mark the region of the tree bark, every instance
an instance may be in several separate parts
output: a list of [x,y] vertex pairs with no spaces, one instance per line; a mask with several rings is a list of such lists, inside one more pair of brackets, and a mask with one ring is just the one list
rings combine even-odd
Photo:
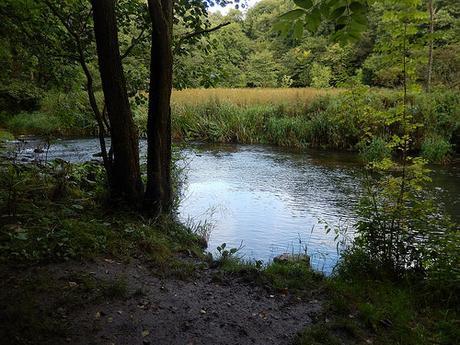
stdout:
[[[108,155],[105,140],[105,134],[110,132],[110,129],[106,122],[106,127],[104,127],[103,114],[101,115],[96,99],[93,84],[93,78],[86,61],[84,50],[79,34],[75,31],[67,20],[64,14],[60,12],[58,8],[49,0],[44,0],[43,2],[60,21],[74,41],[77,54],[77,56],[65,56],[69,59],[78,61],[86,77],[86,89],[88,96],[90,105],[98,127],[98,136],[104,165],[106,172],[109,185],[111,185],[111,178],[112,164],[111,157]],[[83,27],[87,24],[86,23],[82,23]],[[91,10],[88,15],[90,17]]]
[[162,212],[166,213],[171,211],[172,201],[171,168],[171,116],[170,103],[172,88],[172,74],[173,68],[172,45],[173,0],[148,0],[149,11],[152,22],[152,35],[149,102],[147,129],[148,152],[147,157],[147,185],[144,203],[147,210],[154,213]]
[[429,21],[430,19],[429,26],[429,54],[428,58],[427,75],[427,80],[426,89],[428,93],[431,92],[432,77],[433,59],[434,39],[433,34],[434,36],[434,13],[433,2],[434,1],[430,0],[428,1]]
[[120,55],[115,8],[115,0],[92,0],[93,10],[94,26],[100,72],[107,111],[110,123],[113,155],[110,189],[113,197],[122,199],[132,205],[137,206],[141,199],[143,188],[140,173],[138,135],[132,117]]

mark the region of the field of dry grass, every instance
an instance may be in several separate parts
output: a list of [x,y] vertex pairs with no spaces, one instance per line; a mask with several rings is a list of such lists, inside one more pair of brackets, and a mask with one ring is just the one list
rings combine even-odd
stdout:
[[213,89],[194,89],[174,90],[172,100],[175,105],[184,105],[193,106],[207,103],[211,101],[218,103],[230,103],[239,106],[261,105],[266,104],[276,105],[283,104],[307,104],[319,96],[330,94],[336,94],[342,91],[338,89],[293,88],[242,88],[238,89],[218,88]]

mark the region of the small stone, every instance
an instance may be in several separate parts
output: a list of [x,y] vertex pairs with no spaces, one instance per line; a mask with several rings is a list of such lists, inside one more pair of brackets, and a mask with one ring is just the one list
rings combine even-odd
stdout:
[[148,330],[143,330],[142,333],[142,337],[147,337],[150,333],[150,331]]
[[206,314],[206,310],[202,309],[200,311],[201,314]]
[[304,254],[296,254],[284,253],[282,254],[277,256],[272,260],[276,263],[285,263],[300,262],[304,262],[308,265],[310,265],[310,258],[308,255]]
[[70,287],[76,287],[78,284],[76,282],[70,281],[68,283]]

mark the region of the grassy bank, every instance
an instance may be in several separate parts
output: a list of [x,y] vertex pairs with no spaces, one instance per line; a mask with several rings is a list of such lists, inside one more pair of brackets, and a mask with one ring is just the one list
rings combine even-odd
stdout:
[[[173,135],[178,140],[199,140],[213,142],[263,143],[300,148],[308,147],[347,150],[358,150],[360,143],[372,137],[380,137],[384,142],[401,130],[392,124],[400,112],[400,94],[395,91],[374,91],[364,88],[348,91],[336,91],[323,94],[319,92],[303,94],[295,89],[288,91],[279,91],[282,95],[291,92],[290,96],[264,98],[263,90],[241,90],[241,99],[235,96],[234,89],[226,93],[222,90],[210,92],[208,97],[193,90],[184,90],[173,104]],[[410,112],[419,126],[416,136],[412,138],[415,150],[421,151],[431,161],[440,162],[445,160],[454,149],[459,139],[460,119],[460,98],[455,92],[443,91],[428,95],[415,93],[410,99]]]
[[[217,256],[205,256],[199,234],[167,218],[151,220],[134,213],[106,204],[104,181],[101,166],[96,164],[71,165],[63,162],[56,162],[45,166],[35,165],[19,165],[3,162],[0,168],[0,206],[2,211],[0,241],[0,268],[13,271],[30,267],[59,267],[59,263],[99,260],[110,262],[114,260],[124,267],[135,258],[149,267],[151,273],[165,281],[169,279],[199,279],[203,272],[212,272],[212,281],[223,286],[235,282],[261,287],[274,296],[293,295],[304,301],[319,299],[323,301],[323,310],[314,316],[314,323],[297,336],[296,343],[300,345],[323,344],[402,344],[406,345],[453,344],[458,338],[458,289],[447,290],[420,279],[395,279],[366,270],[362,258],[344,260],[336,275],[328,278],[312,271],[305,261],[273,263],[267,266],[238,260],[238,251],[222,247]],[[15,282],[20,288],[12,289],[24,296],[20,305],[3,310],[2,322],[10,335],[24,339],[65,333],[62,320],[42,313],[39,308],[40,295],[44,292],[62,308],[81,309],[97,303],[134,298],[138,292],[130,292],[126,278],[96,277],[83,273],[66,275],[64,281],[42,275],[34,275],[28,280]],[[56,291],[65,291],[62,296]],[[137,298],[142,299],[142,290]]]
[[[315,317],[313,324],[297,335],[294,345],[376,344],[381,345],[431,345],[435,344],[450,345],[455,344],[459,335],[458,287],[446,289],[441,285],[416,277],[404,279],[397,279],[384,273],[371,273],[372,263],[363,263],[360,257],[353,254],[341,260],[332,276],[326,277],[312,271],[304,261],[296,261],[284,263],[272,263],[267,266],[257,266],[257,264],[240,261],[236,256],[220,259],[221,280],[243,277],[245,281],[270,288],[273,293],[294,294],[301,298],[324,297],[323,311]],[[354,261],[361,262],[355,266]]]
[[157,265],[162,272],[174,273],[179,266],[173,254],[185,251],[202,255],[203,240],[195,233],[169,218],[153,220],[148,220],[124,207],[118,207],[107,203],[107,199],[103,167],[95,162],[75,165],[60,161],[44,165],[3,163],[0,167],[0,207],[2,214],[0,240],[0,262],[14,265],[56,262],[71,259],[86,259],[103,255],[110,255],[122,260],[142,254]]
[[[172,134],[174,139],[181,141],[192,140],[223,143],[262,143],[297,148],[316,148],[342,150],[359,150],[362,144],[374,138],[379,138],[373,144],[374,150],[383,152],[394,134],[398,135],[403,130],[396,125],[401,114],[401,95],[399,91],[383,90],[373,90],[363,86],[350,90],[324,89],[190,89],[173,92],[172,107]],[[416,93],[409,95],[409,114],[418,126],[411,140],[411,147],[432,162],[444,163],[460,146],[460,98],[457,92],[449,90],[439,90],[430,94]],[[24,112],[13,115],[4,112],[0,118],[0,125],[15,134],[29,134],[51,136],[61,136],[95,135],[97,130],[84,94],[80,91],[72,91],[67,94],[49,92],[43,98],[36,112]],[[133,104],[133,112],[141,136],[145,135],[147,119],[147,104]]]

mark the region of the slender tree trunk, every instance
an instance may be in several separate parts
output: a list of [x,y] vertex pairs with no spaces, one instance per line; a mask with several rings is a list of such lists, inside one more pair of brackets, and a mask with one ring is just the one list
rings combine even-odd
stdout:
[[139,162],[139,152],[137,131],[133,122],[120,55],[115,8],[115,0],[92,0],[95,36],[101,77],[104,94],[111,130],[113,157],[111,176],[111,189],[113,196],[137,205],[141,199],[143,189],[142,185]]
[[433,34],[434,36],[434,15],[433,0],[429,0],[428,2],[429,20],[430,20],[429,27],[429,54],[428,58],[427,75],[427,82],[426,89],[428,93],[431,92],[432,77],[433,59],[434,39]]
[[149,10],[152,23],[152,36],[150,78],[149,107],[147,129],[148,146],[147,169],[147,185],[145,197],[145,207],[151,212],[167,212],[171,211],[172,197],[171,172],[171,118],[170,101],[172,89],[172,69],[173,65],[172,46],[173,0],[148,0]]
[[112,160],[107,151],[105,139],[105,132],[109,133],[110,129],[107,123],[104,129],[104,111],[101,115],[96,99],[93,84],[93,78],[86,61],[83,46],[79,34],[75,31],[62,13],[54,6],[52,2],[48,0],[44,0],[43,2],[60,21],[70,35],[74,40],[78,56],[77,55],[77,60],[82,68],[86,78],[86,87],[90,105],[98,127],[98,136],[104,165],[107,175],[107,179],[110,186],[111,184]]
[[104,165],[107,175],[107,180],[109,181],[109,185],[111,184],[112,172],[112,168],[111,161],[108,155],[106,146],[105,137],[105,130],[104,125],[102,119],[102,115],[97,104],[93,86],[93,79],[84,59],[83,54],[81,54],[82,58],[80,59],[80,63],[84,72],[86,77],[87,83],[86,87],[90,105],[92,109],[95,118],[98,126],[98,136]]

